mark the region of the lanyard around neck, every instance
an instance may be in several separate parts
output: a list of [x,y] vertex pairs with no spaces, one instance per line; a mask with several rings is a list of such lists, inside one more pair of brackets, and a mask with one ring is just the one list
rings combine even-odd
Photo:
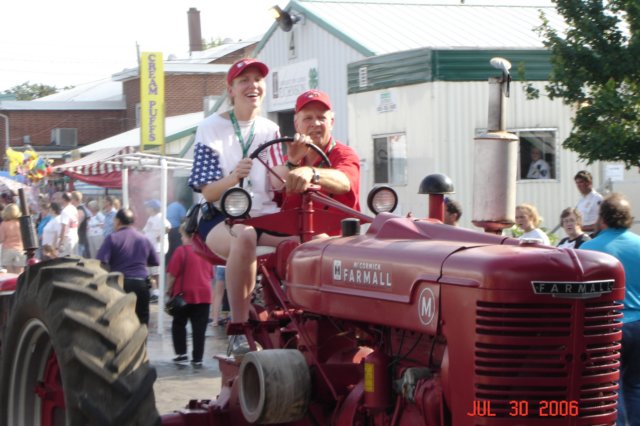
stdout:
[[249,149],[250,148],[254,138],[255,120],[253,121],[249,132],[248,139],[246,144],[243,137],[237,120],[234,111],[230,111],[229,114],[235,132],[242,149],[243,154],[243,158],[247,158]]
[[[327,157],[328,159],[328,157],[334,148],[335,148],[336,144],[335,139],[334,141],[333,136],[330,141],[329,148],[325,153]],[[320,165],[323,161],[322,157],[320,157],[315,163],[314,165]],[[308,163],[306,156],[303,160],[304,164],[307,165]],[[324,165],[327,166],[329,165]]]

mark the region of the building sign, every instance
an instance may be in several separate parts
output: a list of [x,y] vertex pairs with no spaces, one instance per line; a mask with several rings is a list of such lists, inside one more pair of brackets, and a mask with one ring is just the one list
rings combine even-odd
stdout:
[[313,59],[273,69],[271,72],[271,89],[269,92],[269,111],[278,111],[294,109],[296,98],[305,91],[312,89],[317,89],[319,85],[319,78],[317,60]]
[[164,79],[163,58],[161,52],[144,52],[141,54],[140,73],[141,107],[141,151],[153,147],[163,147],[164,141],[164,116],[165,112],[164,97]]
[[390,91],[383,91],[378,94],[376,111],[379,113],[395,112],[397,108],[397,104],[395,98],[395,94]]
[[611,182],[624,182],[624,164],[609,164],[605,166],[605,178]]

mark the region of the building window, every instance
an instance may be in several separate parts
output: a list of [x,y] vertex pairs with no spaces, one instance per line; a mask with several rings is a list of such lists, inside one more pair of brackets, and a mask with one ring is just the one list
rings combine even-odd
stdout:
[[374,156],[374,183],[379,184],[386,184],[399,186],[407,184],[408,177],[407,172],[407,147],[405,134],[392,134],[383,136],[376,136],[373,138]]
[[511,130],[511,132],[517,135],[519,139],[519,171],[518,176],[519,180],[556,179],[557,173],[557,160],[556,131],[548,129],[525,129],[523,130]]
[[297,50],[295,36],[295,31],[291,31],[290,34],[289,44],[288,49],[288,58],[291,59],[296,59],[297,57]]
[[358,75],[359,87],[362,88],[366,88],[368,85],[368,70],[367,66],[363,66],[358,69]]

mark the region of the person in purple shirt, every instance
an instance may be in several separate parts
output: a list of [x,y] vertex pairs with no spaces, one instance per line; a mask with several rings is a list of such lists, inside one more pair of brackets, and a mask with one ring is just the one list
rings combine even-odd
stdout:
[[149,321],[149,293],[150,283],[146,266],[159,266],[159,260],[152,243],[140,232],[132,227],[136,217],[130,209],[119,209],[116,214],[114,220],[114,227],[115,231],[107,236],[97,253],[96,258],[101,261],[106,268],[113,272],[121,272],[124,276],[124,290],[128,293],[133,292],[137,295],[136,308],[136,313],[141,323],[147,325]]

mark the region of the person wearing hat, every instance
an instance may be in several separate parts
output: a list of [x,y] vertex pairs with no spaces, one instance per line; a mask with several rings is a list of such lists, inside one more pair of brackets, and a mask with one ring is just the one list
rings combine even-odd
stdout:
[[[249,157],[251,153],[263,144],[280,136],[279,125],[259,115],[260,108],[266,95],[266,77],[269,71],[265,64],[251,57],[237,60],[230,68],[227,75],[227,95],[232,108],[228,111],[213,114],[203,120],[196,129],[193,167],[188,183],[193,190],[202,194],[208,212],[200,220],[197,232],[215,254],[226,259],[226,272],[227,292],[233,321],[242,323],[248,320],[251,293],[255,284],[256,270],[256,250],[258,235],[254,228],[236,224],[231,230],[225,225],[223,216],[216,207],[224,191],[241,183],[252,195],[252,208],[250,213],[253,217],[277,212],[279,208],[273,200],[274,190],[279,190],[282,184],[270,174],[260,161],[252,161]],[[277,144],[266,150],[264,159],[281,177],[289,171],[284,164],[281,145]],[[235,356],[247,351],[246,337],[233,335],[229,346]],[[261,234],[260,245],[273,245],[273,241],[265,241],[275,236]]]
[[[165,218],[163,222],[161,211],[161,203],[157,200],[153,199],[145,202],[146,211],[148,218],[142,232],[152,244],[158,257],[167,253],[169,245],[168,237],[168,233],[171,228],[171,223]],[[149,269],[149,275],[151,278],[151,288],[150,300],[153,304],[158,301],[159,295],[158,283],[159,271],[157,266],[151,266]],[[161,252],[161,245],[163,239],[164,241],[164,253]]]
[[[301,94],[297,99],[295,107],[294,124],[297,133],[288,150],[287,167],[291,170],[286,177],[286,191],[282,209],[300,207],[300,194],[312,184],[320,186],[321,192],[354,209],[360,210],[359,200],[360,178],[360,159],[352,148],[332,138],[332,131],[335,119],[330,100],[327,94],[318,90],[310,90]],[[312,143],[322,149],[331,162],[331,169],[321,163],[321,157],[307,146]]]
[[593,181],[591,173],[585,170],[581,170],[576,174],[574,178],[577,188],[581,195],[580,199],[577,203],[576,208],[582,215],[583,221],[582,230],[589,233],[596,232],[597,230],[597,222],[600,205],[604,197],[593,189]]

